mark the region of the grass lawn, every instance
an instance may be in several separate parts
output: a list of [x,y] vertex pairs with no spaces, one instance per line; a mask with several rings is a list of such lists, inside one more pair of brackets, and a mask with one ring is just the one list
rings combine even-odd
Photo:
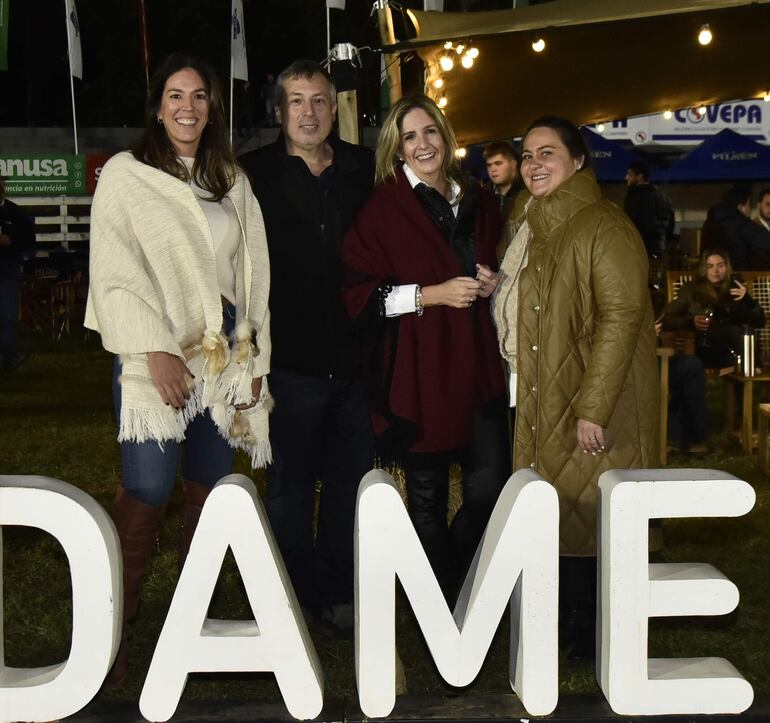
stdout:
[[[0,474],[33,474],[58,478],[80,487],[108,509],[121,474],[110,398],[111,356],[102,351],[98,337],[77,334],[54,343],[34,334],[25,338],[25,348],[34,353],[13,376],[0,372]],[[722,469],[750,482],[757,491],[757,503],[751,514],[739,519],[669,520],[665,522],[665,550],[655,555],[656,562],[699,561],[712,563],[738,585],[742,599],[736,612],[723,617],[652,620],[649,655],[656,657],[720,656],[729,659],[754,687],[756,693],[770,693],[770,636],[766,623],[770,609],[764,572],[770,556],[770,485],[753,458],[742,454],[736,443],[723,435],[711,437],[715,452],[696,461],[673,455],[672,466]],[[3,528],[5,663],[16,668],[57,664],[68,655],[71,631],[70,573],[63,551],[54,539],[38,530],[18,527]],[[115,698],[137,698],[177,580],[177,546],[180,499],[177,495],[172,502],[144,588],[140,612],[131,634],[132,673],[126,687],[109,695]],[[445,695],[455,690],[441,681],[407,604],[402,600],[398,607],[398,647],[405,664],[410,695]],[[271,700],[280,694],[271,674],[245,675],[192,675],[184,694],[187,699]],[[335,639],[323,628],[310,627],[326,675],[326,698],[355,697],[353,643]],[[468,690],[469,694],[509,693],[507,622],[503,622],[479,677]],[[231,557],[225,564],[211,608],[213,617],[244,619],[252,615]],[[561,692],[589,693],[597,691],[592,664],[571,664],[563,660],[560,667]],[[236,471],[250,474],[245,458],[240,457]],[[713,428],[721,422],[721,412],[713,409]],[[713,403],[718,404],[720,389],[712,388]],[[253,478],[261,490],[265,484],[263,476]]]

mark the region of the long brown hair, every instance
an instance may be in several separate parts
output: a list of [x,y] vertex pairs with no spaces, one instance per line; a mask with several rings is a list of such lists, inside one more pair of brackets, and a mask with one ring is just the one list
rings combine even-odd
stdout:
[[[194,179],[198,186],[211,193],[214,200],[220,201],[232,187],[237,175],[237,166],[227,138],[223,97],[220,84],[215,73],[209,64],[201,58],[180,53],[173,53],[166,57],[153,74],[145,107],[145,128],[131,152],[136,159],[184,181]],[[157,120],[166,83],[170,76],[184,69],[191,69],[198,73],[203,82],[209,98],[208,124],[203,130],[196,154],[191,175],[179,159],[165,129]]]
[[401,143],[401,129],[404,118],[411,110],[422,109],[427,113],[436,126],[444,142],[445,150],[442,169],[446,180],[456,182],[463,190],[463,179],[456,156],[458,146],[454,132],[448,120],[434,101],[424,94],[401,98],[392,108],[384,122],[379,137],[376,149],[376,183],[380,183],[391,177],[395,177],[399,162],[398,155]]
[[[701,253],[695,275],[696,296],[703,305],[715,306],[722,302],[730,300],[730,289],[732,285],[733,270],[729,256],[725,250],[717,248],[707,248]],[[708,280],[707,271],[707,259],[713,256],[719,256],[725,261],[726,273],[724,280],[716,286]]]

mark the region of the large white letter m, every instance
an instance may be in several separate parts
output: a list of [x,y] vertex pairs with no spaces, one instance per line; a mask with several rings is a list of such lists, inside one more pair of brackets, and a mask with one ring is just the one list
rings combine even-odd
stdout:
[[558,501],[555,489],[530,470],[520,470],[511,476],[500,495],[462,589],[453,615],[448,607],[393,480],[386,472],[375,468],[364,477],[359,488],[356,521],[356,675],[361,708],[368,717],[386,717],[395,705],[395,578],[399,577],[441,676],[451,685],[464,686],[472,682],[481,668],[499,622],[509,601],[511,614],[510,683],[530,715],[547,715],[555,709],[558,693],[557,616],[558,601]]

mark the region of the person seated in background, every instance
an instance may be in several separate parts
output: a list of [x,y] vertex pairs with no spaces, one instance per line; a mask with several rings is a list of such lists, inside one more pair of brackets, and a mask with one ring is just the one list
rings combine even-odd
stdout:
[[[707,444],[709,423],[709,414],[706,396],[706,378],[704,364],[700,357],[692,354],[684,354],[671,357],[669,361],[669,387],[670,393],[668,411],[668,444],[678,446],[680,452],[687,454],[704,454],[710,450]],[[656,334],[660,336],[662,329],[662,322],[659,318],[655,325]]]
[[701,244],[703,248],[724,248],[730,255],[735,270],[762,269],[770,269],[770,231],[759,224],[751,221],[751,190],[748,186],[737,184],[726,192],[721,202],[709,208],[706,220],[701,230]]
[[706,367],[725,367],[733,365],[741,351],[743,335],[747,329],[757,329],[765,326],[765,315],[761,307],[748,293],[739,276],[733,274],[730,257],[726,251],[719,249],[705,249],[701,255],[694,280],[683,285],[677,297],[667,305],[661,318],[663,331],[692,330],[696,332],[695,353],[703,362]]

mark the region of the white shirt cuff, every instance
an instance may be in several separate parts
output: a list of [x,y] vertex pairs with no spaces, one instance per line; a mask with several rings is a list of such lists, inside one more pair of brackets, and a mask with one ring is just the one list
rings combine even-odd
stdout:
[[385,300],[385,313],[386,317],[396,317],[408,313],[416,312],[415,299],[415,291],[418,284],[408,284],[404,285],[394,286],[392,290],[387,296]]
[[509,372],[509,406],[513,409],[516,405],[516,394],[517,372]]

